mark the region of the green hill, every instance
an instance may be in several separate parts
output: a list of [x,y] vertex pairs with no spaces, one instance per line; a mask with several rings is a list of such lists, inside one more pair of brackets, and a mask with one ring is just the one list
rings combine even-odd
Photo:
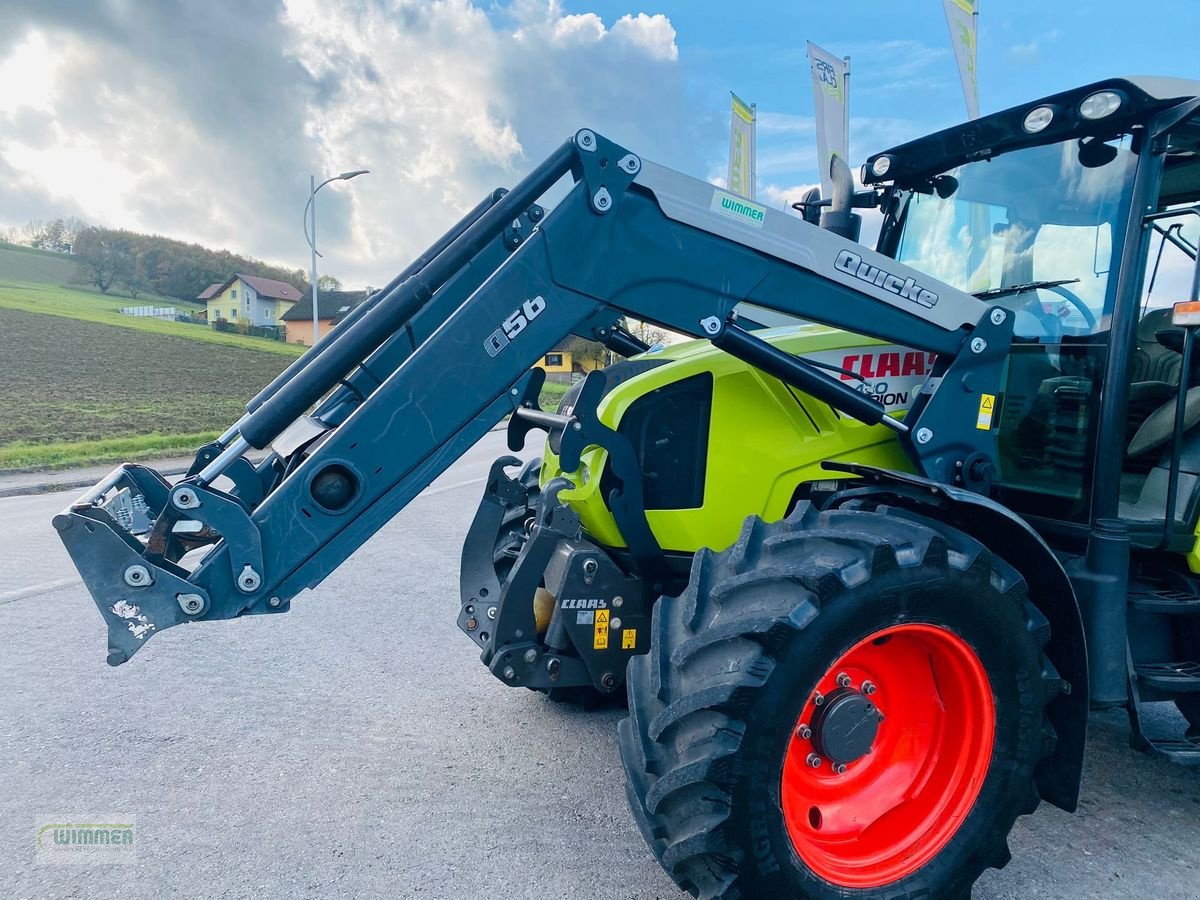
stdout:
[[231,333],[218,332],[205,325],[121,315],[121,307],[148,305],[176,307],[181,313],[191,311],[191,307],[171,298],[139,297],[137,301],[70,287],[64,287],[43,283],[8,282],[0,275],[0,309],[11,309],[50,316],[68,318],[142,332],[183,338],[203,343],[234,347],[291,357],[299,356],[306,349],[299,345]]
[[67,255],[0,242],[0,281],[62,285],[70,284],[76,277],[78,270],[78,261]]

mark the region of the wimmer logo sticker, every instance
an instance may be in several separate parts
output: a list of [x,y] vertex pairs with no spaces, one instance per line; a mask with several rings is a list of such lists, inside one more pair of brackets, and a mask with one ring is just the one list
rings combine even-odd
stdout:
[[739,197],[718,190],[714,192],[710,208],[714,211],[718,212],[758,228],[763,227],[765,216],[765,208]]
[[840,252],[835,260],[835,268],[841,272],[883,289],[898,296],[928,308],[934,307],[939,299],[939,294],[924,288],[911,277],[901,277],[864,261],[860,255],[848,249]]

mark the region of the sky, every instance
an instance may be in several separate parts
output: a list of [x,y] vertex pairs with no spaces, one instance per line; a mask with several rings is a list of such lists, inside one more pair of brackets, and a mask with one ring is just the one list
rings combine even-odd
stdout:
[[[71,215],[96,224],[164,234],[296,267],[308,263],[301,222],[311,172],[321,176],[362,167],[372,174],[324,189],[318,199],[322,269],[353,286],[385,283],[493,187],[512,184],[578,127],[589,126],[649,159],[714,182],[725,176],[731,89],[759,108],[757,197],[779,207],[817,180],[806,39],[851,58],[851,161],[964,119],[965,109],[940,0],[809,2],[674,0],[421,0],[5,0],[0,6],[0,226]],[[1200,5],[1193,0],[1049,3],[1044,0],[981,0],[979,93],[984,114],[1116,74],[1160,74],[1200,79],[1193,42],[1200,31]]]

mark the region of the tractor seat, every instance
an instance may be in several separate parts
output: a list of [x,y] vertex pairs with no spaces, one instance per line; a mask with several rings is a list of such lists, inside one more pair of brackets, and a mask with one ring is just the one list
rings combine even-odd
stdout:
[[[1127,470],[1147,469],[1154,464],[1145,454],[1169,441],[1173,429],[1174,399],[1177,393],[1183,355],[1159,340],[1159,333],[1179,330],[1171,325],[1171,308],[1152,311],[1141,319],[1137,328],[1137,346],[1130,362],[1130,384],[1128,402],[1128,420],[1126,433],[1129,437]],[[1190,416],[1193,402],[1189,399],[1184,412]]]
[[[1167,444],[1173,437],[1176,406],[1176,402],[1173,398],[1152,412],[1142,423],[1129,443],[1127,452],[1130,457],[1139,456]],[[1184,412],[1183,429],[1185,433],[1200,422],[1200,386],[1188,389],[1184,402]]]
[[1159,331],[1179,331],[1171,323],[1172,308],[1165,308],[1151,311],[1139,321],[1137,332],[1137,347],[1131,360],[1130,379],[1134,385],[1141,383],[1165,383],[1174,385],[1179,383],[1182,355],[1159,342],[1158,335]]

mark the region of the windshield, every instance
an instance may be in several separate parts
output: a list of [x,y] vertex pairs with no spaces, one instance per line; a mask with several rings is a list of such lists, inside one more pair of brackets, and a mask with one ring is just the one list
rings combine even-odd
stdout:
[[909,191],[901,204],[898,259],[964,291],[974,293],[1040,282],[1066,282],[1058,286],[1036,286],[994,300],[1016,312],[1015,334],[1054,342],[1064,336],[1107,331],[1113,288],[1108,275],[1116,270],[1114,238],[1132,178],[1134,157],[1127,136],[1104,143],[1073,140],[1019,150],[986,160],[968,163],[937,177],[926,191]]

